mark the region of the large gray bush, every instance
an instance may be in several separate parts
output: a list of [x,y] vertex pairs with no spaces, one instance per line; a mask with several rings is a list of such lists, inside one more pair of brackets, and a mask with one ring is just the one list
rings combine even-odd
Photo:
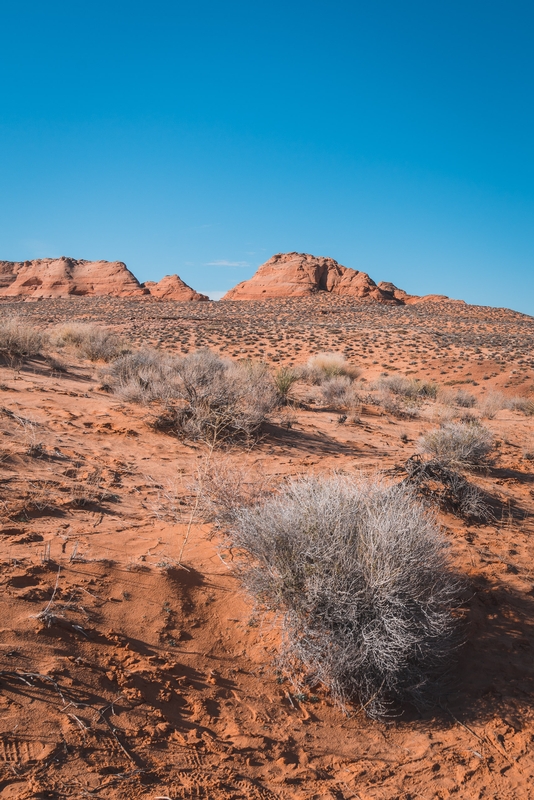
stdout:
[[244,584],[262,606],[282,616],[284,640],[283,658],[288,667],[296,662],[307,667],[310,680],[323,682],[340,702],[357,699],[372,717],[384,713],[393,699],[422,700],[433,677],[450,655],[456,629],[453,611],[456,606],[460,584],[450,568],[446,553],[446,544],[434,520],[408,488],[338,476],[323,478],[305,477],[291,483],[277,495],[251,507],[237,509],[229,533]]
[[187,437],[205,439],[213,443],[230,438],[249,436],[256,432],[277,401],[277,393],[272,377],[264,365],[253,362],[233,362],[207,350],[200,350],[183,357],[174,357],[147,350],[122,356],[101,372],[101,376],[111,389],[127,400],[142,403],[161,401],[167,407],[159,417],[159,425],[168,427]]

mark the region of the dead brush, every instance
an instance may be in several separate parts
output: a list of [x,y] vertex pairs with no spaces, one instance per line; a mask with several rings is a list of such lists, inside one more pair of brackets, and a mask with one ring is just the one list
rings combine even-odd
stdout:
[[97,466],[89,473],[85,479],[76,479],[70,489],[69,498],[69,504],[74,507],[81,507],[93,505],[98,505],[107,500],[117,500],[116,495],[108,491],[104,484],[102,472],[102,468]]
[[383,377],[379,380],[377,385],[379,389],[384,389],[394,395],[402,398],[407,401],[414,401],[424,399],[436,399],[438,392],[438,385],[433,382],[407,378],[401,375],[393,375],[391,376]]
[[217,529],[227,526],[233,521],[237,510],[250,507],[260,502],[273,494],[275,485],[273,479],[265,473],[259,464],[252,467],[243,465],[239,455],[229,452],[223,456],[211,454],[204,459],[197,471],[196,477],[191,488],[198,500],[198,512],[206,521],[215,523]]
[[482,417],[488,419],[494,419],[497,413],[508,406],[508,401],[501,392],[491,391],[486,396],[481,399],[479,405]]
[[52,511],[58,507],[58,493],[59,482],[50,480],[25,480],[22,485],[21,497],[17,500],[13,500],[9,505],[10,512],[11,516],[22,515],[26,515],[37,512]]
[[420,405],[413,401],[407,401],[400,396],[393,394],[388,388],[382,387],[375,393],[370,395],[369,399],[372,405],[379,406],[386,413],[399,419],[412,419],[418,417],[420,413]]
[[513,397],[509,402],[509,407],[514,410],[516,410],[528,416],[534,416],[534,399],[526,397]]
[[70,347],[83,357],[91,361],[104,361],[108,362],[118,357],[124,350],[120,337],[110,329],[91,323],[74,322],[62,324],[51,331],[50,335],[51,343],[60,348],[66,346]]
[[0,324],[0,356],[11,368],[19,368],[25,360],[39,356],[45,343],[45,336],[34,327],[18,317],[12,317],[7,319]]
[[444,509],[460,515],[468,519],[487,521],[492,518],[489,502],[484,493],[458,472],[443,465],[438,459],[425,460],[419,455],[415,455],[408,459],[405,465],[405,470],[408,476],[405,482],[413,488],[419,494],[431,500]]
[[455,615],[463,582],[453,573],[446,554],[446,544],[435,521],[409,488],[400,485],[388,487],[377,479],[366,480],[338,475],[327,477],[300,478],[281,488],[278,493],[253,505],[234,508],[225,525],[234,558],[233,563],[243,583],[262,609],[276,613],[281,621],[284,642],[281,663],[294,676],[296,665],[304,665],[311,683],[321,682],[330,689],[337,702],[358,701],[370,717],[386,715],[392,701],[428,702],[434,682],[459,641]]
[[25,454],[33,458],[44,458],[46,455],[46,449],[40,434],[40,428],[37,423],[29,419],[15,416],[14,419],[22,430],[22,434],[21,439],[23,443]]

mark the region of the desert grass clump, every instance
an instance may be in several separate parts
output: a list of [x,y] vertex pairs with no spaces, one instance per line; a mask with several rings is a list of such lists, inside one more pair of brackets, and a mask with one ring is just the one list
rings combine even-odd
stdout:
[[45,338],[42,333],[32,326],[18,317],[11,317],[0,323],[0,357],[11,366],[15,366],[21,364],[27,359],[39,356],[43,347],[45,342]]
[[56,347],[70,346],[82,357],[94,362],[99,361],[109,362],[118,357],[124,349],[119,336],[109,329],[92,323],[75,322],[62,324],[52,331],[51,340]]
[[290,671],[305,667],[310,682],[322,682],[339,702],[358,701],[370,716],[384,715],[394,700],[424,702],[433,681],[450,656],[455,640],[455,615],[460,583],[451,569],[446,553],[446,544],[433,518],[407,486],[387,486],[376,479],[367,480],[335,475],[331,477],[304,477],[287,484],[279,494],[249,508],[237,509],[228,530],[243,584],[263,608],[277,613],[282,620],[283,638],[282,664]]
[[492,391],[480,400],[480,410],[483,418],[494,419],[497,413],[508,406],[509,404],[502,392]]
[[253,436],[277,403],[277,392],[270,373],[264,365],[253,361],[233,362],[207,350],[199,350],[182,357],[174,357],[147,350],[123,356],[101,371],[102,384],[129,401],[149,404],[157,400],[163,404],[153,419],[154,427],[171,431],[190,439],[200,439],[214,444],[226,440]]
[[418,449],[420,453],[430,456],[433,460],[450,469],[474,469],[486,467],[489,463],[489,455],[493,447],[493,434],[482,425],[473,423],[449,422],[440,427],[425,434],[419,439]]
[[284,366],[274,372],[273,378],[277,392],[278,392],[280,405],[286,404],[289,400],[292,387],[298,380],[299,376],[297,370]]
[[343,354],[332,352],[320,352],[310,357],[307,363],[302,369],[302,378],[315,385],[321,384],[325,381],[335,377],[345,376],[354,381],[360,374],[360,370],[356,367],[348,362]]

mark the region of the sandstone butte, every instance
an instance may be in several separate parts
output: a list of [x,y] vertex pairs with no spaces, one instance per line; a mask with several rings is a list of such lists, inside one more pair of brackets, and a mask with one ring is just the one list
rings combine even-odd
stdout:
[[422,297],[410,295],[388,282],[375,283],[366,273],[343,266],[331,258],[314,256],[306,253],[289,252],[277,254],[260,266],[253,277],[239,284],[225,294],[222,300],[254,300],[293,297],[304,297],[323,292],[344,296],[373,300],[382,303],[394,305],[403,305],[429,301],[448,301],[448,297],[441,295],[429,295]]
[[208,297],[193,290],[176,275],[165,276],[160,282],[140,283],[123,262],[91,261],[61,257],[57,259],[47,258],[21,262],[0,261],[0,297],[49,298],[72,296],[112,296],[116,297],[149,298],[184,301],[208,301]]

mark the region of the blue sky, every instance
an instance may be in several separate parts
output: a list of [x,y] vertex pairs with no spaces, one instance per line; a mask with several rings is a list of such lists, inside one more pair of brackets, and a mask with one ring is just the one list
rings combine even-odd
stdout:
[[276,252],[294,250],[325,255],[417,294],[442,293],[475,303],[506,306],[534,315],[534,6],[531,2],[371,0],[324,0],[252,2],[96,0],[89,2],[29,2],[1,4],[2,57],[0,65],[0,259],[19,260],[57,255],[125,261],[141,281],[176,272],[199,291],[220,292],[251,276],[258,265]]

